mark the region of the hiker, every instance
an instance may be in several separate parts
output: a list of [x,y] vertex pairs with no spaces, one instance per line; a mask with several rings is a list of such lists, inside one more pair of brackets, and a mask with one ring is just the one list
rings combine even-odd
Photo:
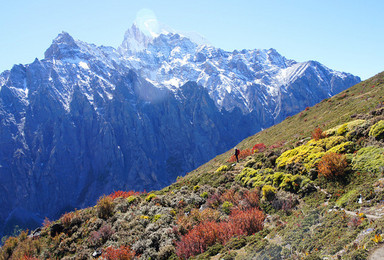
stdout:
[[235,146],[235,150],[234,154],[236,158],[238,164],[239,161],[238,156],[240,154],[240,150],[238,150]]

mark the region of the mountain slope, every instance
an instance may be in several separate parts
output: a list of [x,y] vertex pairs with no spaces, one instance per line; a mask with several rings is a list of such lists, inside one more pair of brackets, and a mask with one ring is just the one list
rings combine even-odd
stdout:
[[45,216],[56,218],[66,211],[85,207],[94,203],[100,195],[120,189],[148,190],[161,188],[236,144],[241,140],[280,121],[286,117],[295,113],[358,82],[359,78],[349,74],[331,70],[314,61],[299,63],[286,59],[274,50],[258,50],[226,52],[211,46],[200,45],[176,33],[161,34],[156,37],[147,37],[133,26],[127,33],[121,48],[100,47],[74,39],[66,32],[59,34],[45,53],[45,58],[26,65],[16,65],[9,71],[3,72],[0,77],[0,135],[1,139],[0,154],[0,196],[3,200],[0,215],[0,233],[10,232],[15,224],[31,227],[39,225]]
[[[122,255],[129,259],[175,259],[179,257],[183,259],[193,256],[197,259],[295,259],[299,258],[312,259],[334,258],[351,259],[367,259],[383,239],[380,229],[384,224],[382,201],[384,194],[384,72],[357,85],[242,142],[237,146],[244,150],[263,140],[268,140],[266,146],[258,144],[258,150],[241,159],[237,165],[229,161],[231,153],[221,155],[162,190],[149,193],[117,192],[100,199],[95,207],[68,213],[53,223],[46,223],[42,230],[33,232],[34,240],[24,232],[17,237],[9,238],[0,252],[3,258],[24,256],[45,258],[88,259],[92,255],[112,259]],[[320,165],[326,163],[326,156],[334,156],[344,162],[336,175],[327,175],[327,169],[334,167],[330,164],[324,169]],[[319,125],[328,131],[313,131]],[[272,135],[277,131],[283,134],[279,136]]]

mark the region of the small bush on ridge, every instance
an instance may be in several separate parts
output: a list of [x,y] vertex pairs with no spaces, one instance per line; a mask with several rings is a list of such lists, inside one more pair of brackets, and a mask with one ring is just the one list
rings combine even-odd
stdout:
[[343,176],[345,172],[345,170],[348,164],[347,163],[345,156],[340,154],[330,152],[325,154],[320,161],[318,165],[319,175],[323,176],[328,179],[335,179]]
[[108,219],[113,214],[114,206],[113,199],[110,197],[104,195],[98,200],[97,204],[98,216],[103,219]]
[[320,129],[322,128],[317,127],[319,128],[315,128],[313,132],[311,133],[312,137],[312,139],[316,140],[317,142],[320,139],[326,138],[327,136],[327,134]]

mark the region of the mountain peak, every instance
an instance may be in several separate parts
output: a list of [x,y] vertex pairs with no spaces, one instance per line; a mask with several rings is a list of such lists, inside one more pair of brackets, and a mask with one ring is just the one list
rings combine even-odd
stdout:
[[53,43],[60,44],[67,44],[71,45],[76,44],[76,43],[72,36],[68,33],[64,31],[62,31],[53,41]]
[[119,51],[123,53],[127,53],[138,52],[144,50],[152,40],[152,36],[146,35],[139,27],[136,23],[132,23],[134,24],[125,32],[124,39],[120,47],[119,46]]
[[79,49],[79,47],[76,42],[73,38],[69,33],[63,31],[63,32],[58,35],[52,42],[51,46],[48,48],[44,54],[45,55],[45,59],[61,59],[67,57],[73,56],[75,50]]
[[119,49],[120,53],[125,54],[129,54],[136,53],[142,51],[146,49],[150,43],[153,43],[156,38],[162,37],[164,39],[175,40],[175,37],[179,37],[179,39],[185,38],[197,45],[211,45],[204,37],[197,33],[193,32],[184,32],[180,33],[166,25],[161,23],[156,20],[149,20],[147,21],[135,21],[129,29],[125,32],[124,39]]

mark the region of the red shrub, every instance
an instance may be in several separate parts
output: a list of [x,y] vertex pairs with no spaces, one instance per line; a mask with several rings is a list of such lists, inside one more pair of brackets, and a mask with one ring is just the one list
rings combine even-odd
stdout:
[[252,149],[251,152],[252,154],[256,152],[263,152],[266,148],[265,144],[263,143],[257,143],[259,144],[255,144]]
[[226,222],[216,223],[218,222],[207,221],[209,222],[203,222],[196,226],[184,236],[176,244],[176,253],[179,257],[183,259],[187,259],[192,256],[202,253],[209,247],[217,243],[223,244],[228,241],[233,234],[230,225]]
[[237,235],[251,235],[263,229],[263,223],[265,218],[263,212],[255,208],[252,208],[245,211],[239,210],[235,210],[231,213],[230,218],[230,220],[229,220],[232,225],[233,233]]
[[121,191],[119,190],[114,192],[107,196],[110,197],[113,199],[113,200],[119,197],[126,198],[130,196],[136,196],[140,194],[140,192],[130,191]]
[[202,222],[196,226],[185,235],[181,237],[180,241],[176,242],[176,254],[182,259],[187,259],[192,256],[202,253],[209,247],[217,243],[224,244],[233,236],[246,235],[250,235],[263,229],[264,214],[258,209],[250,209],[246,211],[236,210],[231,213],[229,220],[221,223],[210,221]]
[[306,106],[305,111],[307,111],[311,108],[307,107]]
[[322,158],[318,165],[319,175],[321,175],[327,178],[328,179],[334,179],[343,176],[346,168],[348,164],[344,155],[339,154],[335,153],[326,153]]
[[104,251],[103,256],[105,259],[110,260],[130,260],[134,258],[135,254],[135,252],[130,249],[131,248],[123,245],[121,245],[120,248],[109,247]]
[[320,139],[326,138],[327,137],[326,133],[321,130],[321,128],[317,127],[319,128],[316,128],[312,131],[311,136],[312,134],[312,139],[316,140],[316,141]]
[[236,157],[237,156],[233,155],[229,158],[228,162],[236,162]]

